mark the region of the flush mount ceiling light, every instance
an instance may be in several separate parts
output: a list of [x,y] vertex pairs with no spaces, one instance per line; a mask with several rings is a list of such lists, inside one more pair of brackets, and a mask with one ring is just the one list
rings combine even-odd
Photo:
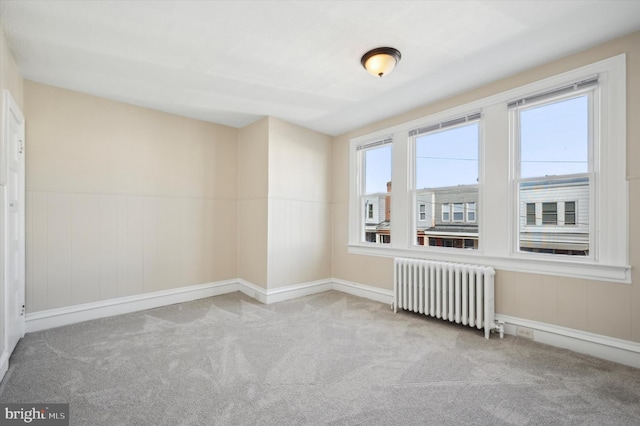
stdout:
[[361,63],[368,72],[374,76],[378,77],[382,77],[392,71],[401,58],[400,52],[396,49],[389,47],[381,47],[369,51],[362,56]]

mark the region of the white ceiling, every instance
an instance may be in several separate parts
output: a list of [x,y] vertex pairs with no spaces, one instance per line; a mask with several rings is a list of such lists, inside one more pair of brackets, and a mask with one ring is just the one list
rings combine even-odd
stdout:
[[[274,116],[333,136],[486,83],[640,29],[640,0],[620,1],[294,1],[23,1],[0,0],[0,18],[11,50],[24,78],[39,82],[198,119],[240,128],[265,116]],[[372,78],[360,65],[360,57],[369,49],[389,45],[402,51],[402,59],[394,72],[381,79]]]

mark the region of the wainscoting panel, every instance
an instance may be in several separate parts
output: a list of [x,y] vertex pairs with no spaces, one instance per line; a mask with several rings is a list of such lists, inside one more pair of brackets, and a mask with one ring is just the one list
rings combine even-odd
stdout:
[[293,200],[278,198],[269,198],[269,226],[270,232],[268,244],[269,263],[268,274],[268,285],[269,289],[319,280],[331,275],[331,203],[320,201]]
[[237,206],[236,200],[101,194],[70,193],[46,191],[27,191],[27,312],[30,313],[199,284],[224,280],[237,276],[236,243]]

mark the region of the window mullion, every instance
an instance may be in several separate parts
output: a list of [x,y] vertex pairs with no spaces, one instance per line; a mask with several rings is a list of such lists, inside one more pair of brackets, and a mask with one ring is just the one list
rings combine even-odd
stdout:
[[411,189],[412,185],[409,180],[409,171],[408,162],[410,155],[408,144],[408,136],[407,132],[400,132],[393,136],[392,178],[391,197],[391,247],[398,248],[406,248],[410,246],[409,230],[415,218],[412,218],[412,203],[410,200]]

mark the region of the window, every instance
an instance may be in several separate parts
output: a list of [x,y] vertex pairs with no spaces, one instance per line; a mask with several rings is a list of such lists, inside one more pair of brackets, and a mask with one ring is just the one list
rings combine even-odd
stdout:
[[442,222],[449,222],[450,220],[450,205],[449,203],[445,203],[443,204],[442,205]]
[[526,203],[526,225],[536,225],[536,204],[534,203]]
[[[550,203],[526,203],[526,226],[533,226],[537,225],[536,216],[536,205],[540,206],[542,212],[541,223],[543,225],[560,225],[569,226],[576,225],[576,201],[564,201],[566,202]],[[577,187],[576,182],[573,182],[573,186]]]
[[391,210],[390,206],[391,188],[391,139],[386,139],[381,141],[365,144],[359,147],[362,174],[361,179],[361,203],[364,207],[362,215],[363,219],[361,226],[361,241],[371,243],[388,244],[390,240],[390,232]]
[[476,203],[474,202],[467,202],[466,204],[467,218],[467,222],[475,222],[476,220]]
[[[580,203],[589,205],[592,165],[590,161],[591,143],[593,139],[593,121],[596,120],[592,97],[597,84],[597,79],[592,79],[570,86],[526,98],[511,105],[516,123],[519,148],[519,183],[520,213],[523,218],[520,223],[518,247],[520,251],[562,255],[588,256],[591,249],[589,218],[586,214],[580,219],[583,226],[560,234],[549,227],[566,223],[566,216],[561,213],[560,208],[566,214],[564,199],[568,197],[579,197]],[[535,212],[531,213],[533,201],[541,202],[541,226],[534,229],[526,226],[531,225]],[[575,203],[572,220],[575,224]]]
[[460,222],[464,220],[464,211],[463,204],[461,203],[454,203],[453,206],[453,221],[456,222]]
[[564,225],[576,225],[576,212],[575,207],[576,203],[572,201],[573,202],[565,202],[564,205]]
[[[473,113],[415,129],[408,133],[414,144],[414,189],[413,196],[415,201],[430,200],[433,204],[441,206],[440,220],[426,226],[418,220],[415,227],[417,237],[415,241],[420,246],[421,235],[427,235],[430,240],[436,240],[435,246],[440,246],[461,248],[465,247],[465,238],[477,239],[478,231],[476,224],[467,229],[465,225],[465,206],[467,206],[467,222],[476,222],[476,205],[478,197],[479,165],[479,129],[480,113]],[[443,244],[436,243],[444,240]],[[430,243],[425,245],[434,246]]]
[[557,203],[542,203],[542,225],[557,225]]
[[[349,149],[349,253],[368,256],[407,257],[489,264],[498,269],[624,283],[630,283],[628,184],[626,177],[626,55],[611,58],[424,117],[351,139]],[[377,170],[385,170],[376,188],[367,184]],[[384,158],[383,167],[372,168],[376,151]]]

